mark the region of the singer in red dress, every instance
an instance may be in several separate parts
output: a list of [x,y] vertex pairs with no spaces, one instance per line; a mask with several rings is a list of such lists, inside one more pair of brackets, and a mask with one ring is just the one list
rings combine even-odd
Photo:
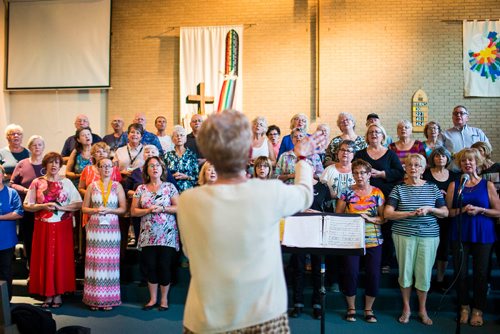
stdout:
[[77,189],[69,179],[60,176],[59,172],[63,162],[62,156],[54,151],[43,156],[42,165],[46,171],[46,175],[35,179],[31,184],[24,203],[24,210],[36,213],[35,217],[31,259],[30,264],[30,277],[29,292],[47,297],[41,307],[46,308],[50,307],[59,308],[62,303],[61,294],[75,290],[75,271],[73,247],[73,212],[80,209],[82,201]]

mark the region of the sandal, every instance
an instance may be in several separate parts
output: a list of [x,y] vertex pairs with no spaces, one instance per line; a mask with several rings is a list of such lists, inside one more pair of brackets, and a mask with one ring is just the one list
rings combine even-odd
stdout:
[[61,301],[60,303],[52,302],[51,307],[54,308],[59,308],[61,307],[63,303]]
[[49,298],[48,298],[41,304],[41,308],[46,309],[50,308],[53,302],[53,298],[51,297]]
[[377,319],[375,315],[374,314],[373,310],[369,309],[368,310],[364,310],[364,318],[366,322],[371,323],[376,323],[377,321]]
[[345,318],[346,321],[351,322],[355,322],[356,320],[356,310],[351,308],[349,308],[346,313]]
[[420,319],[420,321],[424,324],[429,326],[434,324],[433,323],[433,322],[428,316],[426,312],[425,314],[420,312],[419,311],[418,315]]
[[97,307],[91,306],[89,307],[90,311],[93,311],[94,312],[99,310],[99,308]]
[[103,307],[103,311],[112,311],[113,309],[113,307],[109,306],[105,307]]
[[468,306],[461,306],[460,317],[460,324],[467,324],[469,321],[470,307]]
[[472,309],[472,313],[470,321],[470,325],[474,327],[479,327],[483,326],[484,322],[483,317],[483,312],[480,310],[476,309]]
[[398,322],[402,324],[406,324],[409,323],[411,314],[411,312],[405,312],[403,311],[401,315],[398,319]]

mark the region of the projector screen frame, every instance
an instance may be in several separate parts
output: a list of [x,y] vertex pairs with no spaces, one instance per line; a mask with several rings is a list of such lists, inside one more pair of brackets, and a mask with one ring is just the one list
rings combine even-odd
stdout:
[[44,1],[49,1],[53,2],[59,0],[6,0],[4,3],[6,8],[5,13],[5,72],[4,83],[5,91],[39,91],[62,90],[84,90],[101,89],[105,90],[112,89],[111,82],[111,70],[112,62],[111,64],[112,30],[112,17],[113,13],[112,8],[112,0],[109,0],[109,10],[108,25],[109,29],[107,33],[107,41],[108,45],[107,56],[108,65],[107,72],[107,84],[99,85],[68,85],[56,86],[58,85],[50,86],[31,86],[15,87],[9,86],[9,60],[10,55],[9,50],[11,34],[10,33],[10,10],[11,3],[33,2]]

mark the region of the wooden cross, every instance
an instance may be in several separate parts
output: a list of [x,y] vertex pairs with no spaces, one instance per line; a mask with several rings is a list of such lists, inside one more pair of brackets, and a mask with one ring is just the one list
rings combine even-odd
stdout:
[[205,104],[210,103],[214,103],[214,97],[212,96],[205,96],[205,84],[206,83],[202,82],[197,86],[197,95],[188,95],[186,101],[186,103],[194,103],[198,104],[198,113],[202,115],[206,114],[205,113]]

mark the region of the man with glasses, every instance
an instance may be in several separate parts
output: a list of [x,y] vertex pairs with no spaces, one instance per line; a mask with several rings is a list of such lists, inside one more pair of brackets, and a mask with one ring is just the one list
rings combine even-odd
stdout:
[[482,130],[478,128],[472,127],[467,124],[469,120],[469,112],[465,106],[458,105],[453,110],[452,117],[453,127],[443,132],[442,137],[443,145],[453,154],[465,148],[469,148],[473,144],[480,141],[489,143],[489,140]]
[[204,120],[202,115],[198,114],[194,114],[191,118],[190,125],[192,131],[191,133],[187,135],[186,140],[185,147],[189,149],[195,153],[197,155],[198,161],[199,166],[201,166],[206,160],[198,149],[197,143],[196,142],[196,138]]
[[[65,163],[67,162],[71,153],[75,147],[76,143],[76,139],[74,134],[67,138],[62,149],[61,154]],[[76,116],[74,124],[76,131],[89,127],[89,120],[87,116],[83,114],[80,114]],[[98,142],[103,141],[99,135],[92,133],[92,143],[94,144]]]
[[[482,130],[478,128],[472,127],[467,124],[469,120],[469,112],[465,106],[459,105],[453,109],[452,116],[453,127],[443,132],[442,137],[443,146],[453,155],[464,148],[469,148],[473,144],[480,141],[489,143],[489,140]],[[453,161],[448,168],[451,170],[459,172],[460,170]]]
[[112,130],[113,128],[113,133],[104,136],[103,141],[107,143],[110,147],[111,152],[112,152],[111,156],[114,157],[114,153],[118,148],[126,145],[128,141],[128,134],[124,130],[124,121],[122,117],[117,116],[112,118],[111,124]]

